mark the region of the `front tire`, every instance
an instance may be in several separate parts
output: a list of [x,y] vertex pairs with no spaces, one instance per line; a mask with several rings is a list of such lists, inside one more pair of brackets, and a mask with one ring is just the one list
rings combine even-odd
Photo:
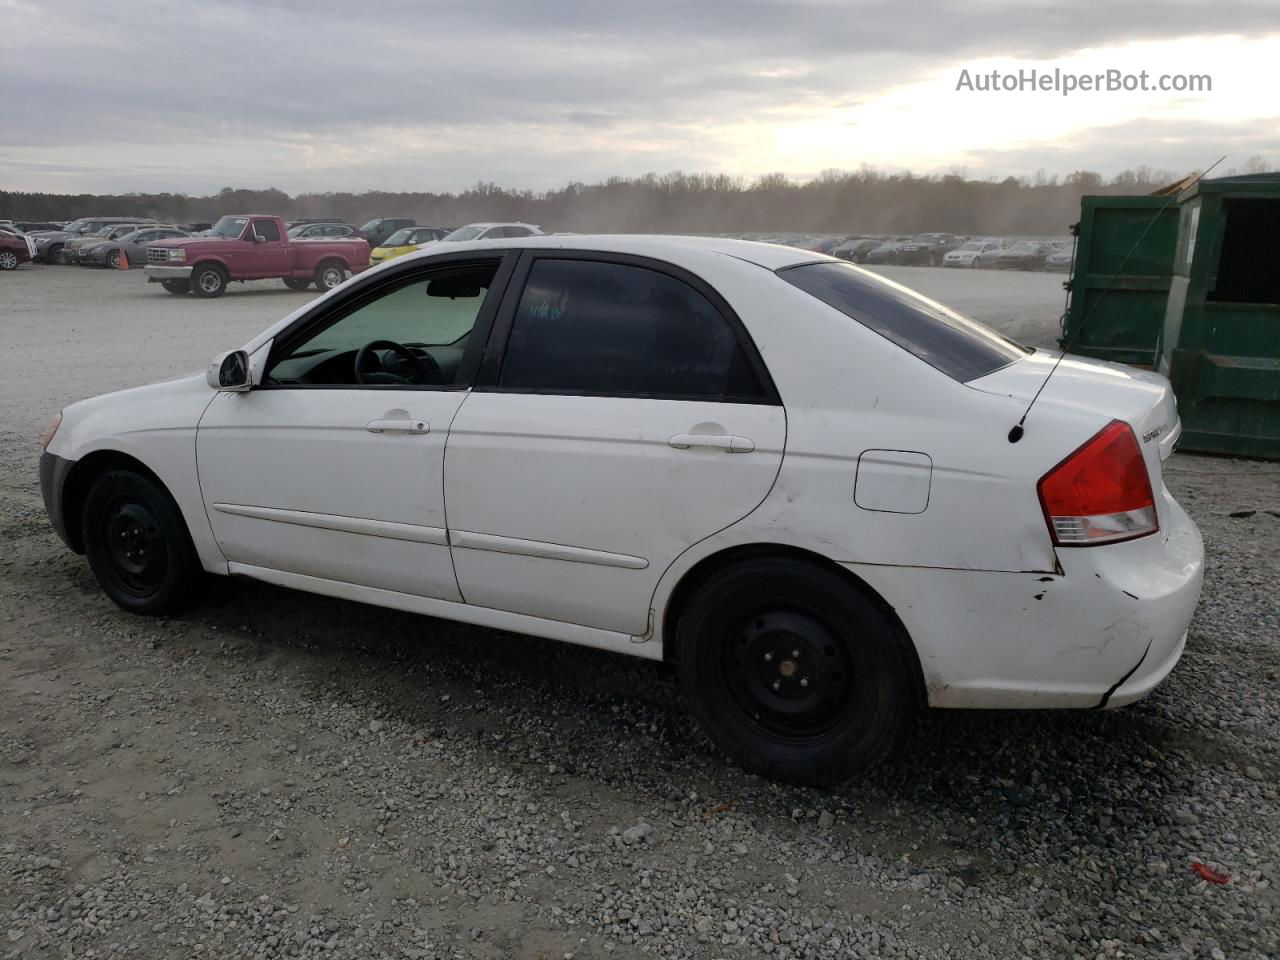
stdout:
[[112,269],[119,269],[120,265],[121,254],[119,250],[112,250],[107,254],[105,264],[106,267]]
[[66,265],[65,252],[63,244],[56,244],[48,249],[46,253],[46,261],[51,264]]
[[187,295],[191,290],[191,284],[189,280],[172,279],[161,281],[161,285],[165,291],[175,295]]
[[83,541],[90,566],[106,594],[123,609],[140,614],[167,614],[182,608],[194,598],[200,582],[201,567],[184,521],[172,497],[155,481],[132,470],[120,469],[105,472],[93,482],[85,501],[82,520]]
[[738,563],[712,573],[682,613],[675,630],[679,673],[693,712],[715,745],[746,769],[777,780],[809,786],[834,785],[876,764],[892,753],[906,732],[917,701],[906,643],[876,605],[836,572],[808,562],[768,557]]
[[213,264],[198,265],[193,271],[191,278],[191,290],[197,297],[206,298],[216,298],[222,296],[226,291],[228,280],[222,268]]

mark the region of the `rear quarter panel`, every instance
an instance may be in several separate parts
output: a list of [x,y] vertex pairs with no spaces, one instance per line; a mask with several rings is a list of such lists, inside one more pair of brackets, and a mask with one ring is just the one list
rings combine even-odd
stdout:
[[366,240],[356,238],[309,238],[290,241],[290,246],[295,275],[308,275],[314,272],[317,266],[324,260],[335,259],[341,260],[351,272],[359,272],[368,267],[370,248]]

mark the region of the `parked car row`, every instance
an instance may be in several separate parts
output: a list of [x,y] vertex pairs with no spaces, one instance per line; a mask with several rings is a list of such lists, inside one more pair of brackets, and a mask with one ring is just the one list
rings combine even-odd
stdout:
[[360,228],[356,234],[337,236],[320,229],[337,225],[329,221],[289,225],[277,216],[249,214],[224,216],[204,235],[187,235],[154,240],[146,245],[145,273],[149,282],[157,282],[171,294],[210,298],[222,296],[230,282],[278,278],[290,289],[301,290],[313,284],[320,290],[330,290],[348,277],[380,262],[437,243],[464,240],[524,237],[542,233],[538,227],[526,224],[476,223],[446,233],[445,228],[406,226],[386,236],[387,245],[370,249],[369,230],[375,236],[382,232],[386,221]]
[[1070,238],[1050,239],[987,237],[970,237],[941,232],[928,232],[914,235],[870,235],[866,234],[810,236],[791,234],[748,234],[740,238],[782,244],[829,255],[855,263],[871,265],[916,265],[979,268],[1068,271],[1071,267],[1073,246]]

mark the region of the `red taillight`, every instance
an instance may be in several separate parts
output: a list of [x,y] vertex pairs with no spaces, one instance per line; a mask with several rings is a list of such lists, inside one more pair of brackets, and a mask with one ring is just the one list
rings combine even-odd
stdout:
[[1038,483],[1039,498],[1055,544],[1059,546],[1085,546],[1130,539],[1156,532],[1159,528],[1152,489],[1145,462],[1133,431],[1128,424],[1118,420],[1111,423],[1044,476]]

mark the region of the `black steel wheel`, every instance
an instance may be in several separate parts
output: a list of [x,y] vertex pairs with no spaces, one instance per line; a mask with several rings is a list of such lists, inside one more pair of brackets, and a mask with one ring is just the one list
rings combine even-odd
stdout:
[[711,574],[689,602],[676,625],[676,655],[683,685],[693,711],[714,743],[743,767],[772,778],[805,785],[832,785],[874,765],[892,752],[906,732],[917,701],[910,648],[878,606],[835,570],[790,557],[760,557],[733,564]]
[[86,498],[82,518],[83,541],[90,566],[105,592],[120,606],[135,613],[157,614],[170,612],[183,606],[194,595],[200,579],[200,565],[181,514],[169,494],[151,478],[129,470],[108,470],[94,481]]

